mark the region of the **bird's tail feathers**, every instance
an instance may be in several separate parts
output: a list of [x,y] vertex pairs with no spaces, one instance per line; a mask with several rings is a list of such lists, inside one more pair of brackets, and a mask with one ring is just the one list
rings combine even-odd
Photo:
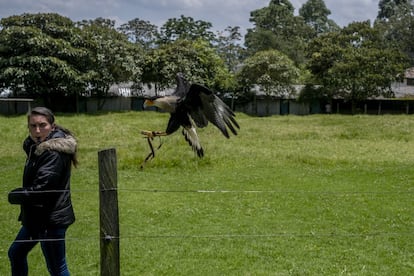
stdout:
[[195,127],[190,127],[192,128],[183,128],[183,130],[182,132],[186,140],[192,148],[197,154],[200,158],[204,156],[204,151],[199,141],[199,138],[196,131]]

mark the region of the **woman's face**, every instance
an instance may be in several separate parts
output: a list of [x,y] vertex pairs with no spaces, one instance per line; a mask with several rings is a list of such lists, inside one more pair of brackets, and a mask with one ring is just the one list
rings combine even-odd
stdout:
[[28,126],[31,138],[35,141],[37,142],[41,142],[45,141],[47,137],[54,128],[54,125],[50,124],[45,116],[41,115],[31,115],[29,119]]

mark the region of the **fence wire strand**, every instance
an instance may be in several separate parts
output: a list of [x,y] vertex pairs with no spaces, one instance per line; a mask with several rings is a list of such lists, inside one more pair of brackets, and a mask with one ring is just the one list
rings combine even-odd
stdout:
[[[112,189],[107,189],[101,190],[95,189],[82,189],[60,190],[32,191],[16,191],[15,193],[33,194],[46,193],[93,193],[110,191],[129,192],[157,193],[223,193],[244,193],[248,194],[261,193],[286,194],[310,194],[317,195],[315,194],[326,195],[410,195],[414,194],[414,191],[400,191],[388,192],[366,191],[307,191],[273,190],[196,190],[198,189],[190,190],[159,189],[122,188],[114,188]],[[2,192],[8,194],[10,191],[4,191]]]
[[[296,233],[280,232],[282,233],[258,234],[179,234],[175,235],[165,234],[156,235],[152,234],[146,235],[124,235],[121,237],[110,236],[110,239],[128,240],[133,239],[223,239],[264,238],[268,239],[275,238],[291,237],[302,238],[351,238],[374,237],[391,237],[414,236],[414,232],[403,232],[399,233],[395,232],[359,233]],[[214,193],[233,194],[239,193],[254,194],[264,193],[275,194],[324,195],[369,195],[373,196],[388,195],[407,195],[411,200],[414,191],[377,192],[351,191],[294,191],[272,190],[190,190],[159,189],[125,188],[116,188],[103,190],[95,189],[82,189],[60,190],[35,191],[21,192],[22,193],[68,193],[93,193],[109,191],[148,193],[193,193],[210,194]],[[68,236],[64,239],[39,239],[21,240],[13,241],[18,243],[31,242],[49,242],[65,240],[67,242],[97,241],[101,239],[107,239],[108,237],[91,236],[79,237],[72,237]],[[11,241],[3,239],[2,243],[10,243]],[[3,191],[5,194],[9,191]]]
[[[292,237],[299,238],[336,238],[334,239],[343,238],[363,238],[370,237],[375,238],[401,237],[414,236],[414,233],[405,232],[401,233],[379,232],[381,233],[292,233],[285,232],[281,233],[261,234],[198,234],[187,235],[183,234],[171,235],[167,234],[159,235],[133,235],[113,236],[98,237],[94,236],[84,237],[69,237],[58,239],[39,239],[15,240],[12,242],[20,243],[43,242],[54,242],[58,241],[75,242],[106,240],[111,240],[116,239],[120,240],[143,239],[184,239],[188,240],[193,239],[257,239],[255,238],[267,239]],[[5,243],[10,243],[10,241],[2,241]]]

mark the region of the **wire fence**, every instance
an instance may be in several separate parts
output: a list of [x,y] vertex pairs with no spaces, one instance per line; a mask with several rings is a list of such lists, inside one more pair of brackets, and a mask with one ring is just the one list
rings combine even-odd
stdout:
[[[200,190],[196,189],[192,190],[168,189],[146,188],[148,189],[136,188],[117,188],[115,189],[82,189],[60,190],[34,191],[16,191],[16,193],[32,194],[49,193],[68,193],[66,192],[75,193],[97,193],[105,191],[131,192],[150,193],[219,193],[234,193],[247,194],[258,193],[281,194],[290,194],[305,195],[309,194],[316,195],[401,195],[409,197],[413,195],[414,191],[388,191],[384,192],[376,191],[310,191],[302,190],[304,191],[280,190],[212,190]],[[4,194],[7,194],[11,191],[3,191]]]
[[[118,188],[114,189],[82,189],[60,190],[17,192],[18,193],[31,193],[35,194],[42,193],[77,193],[81,194],[88,193],[96,193],[108,191],[113,191],[131,193],[179,193],[186,194],[190,193],[207,194],[285,194],[303,196],[309,195],[332,196],[365,196],[399,196],[399,200],[405,199],[413,201],[413,197],[414,191],[388,191],[384,192],[374,191],[370,192],[364,191],[299,191],[277,190],[191,190],[180,189],[133,188]],[[338,232],[334,233],[312,232],[307,233],[293,232],[280,232],[278,233],[258,234],[254,233],[234,234],[229,233],[217,234],[176,234],[172,235],[168,234],[157,234],[109,236],[105,237],[108,239],[130,240],[137,239],[254,239],[262,238],[265,239],[293,237],[300,238],[355,238],[378,237],[414,237],[414,232],[386,232],[342,233]],[[97,241],[99,237],[95,235],[91,236],[74,237],[70,236],[64,239],[68,242],[74,242]],[[32,239],[28,240],[20,240],[15,242],[44,242],[61,241],[62,239]],[[3,240],[2,243],[10,243],[10,241]],[[8,195],[9,191],[3,191],[3,193]]]

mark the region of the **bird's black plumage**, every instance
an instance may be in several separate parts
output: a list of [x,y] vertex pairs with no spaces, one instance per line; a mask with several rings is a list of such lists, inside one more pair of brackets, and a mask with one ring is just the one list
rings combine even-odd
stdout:
[[166,111],[170,112],[170,118],[165,132],[165,136],[171,134],[178,130],[180,126],[183,127],[183,134],[185,138],[200,158],[204,155],[204,150],[200,144],[198,136],[196,132],[196,127],[201,128],[206,127],[210,122],[218,128],[226,138],[230,138],[230,132],[237,136],[237,129],[239,129],[239,125],[235,119],[235,114],[224,102],[209,89],[202,85],[194,83],[189,83],[182,74],[176,74],[177,86],[175,91],[171,96],[159,97],[150,101],[146,101],[146,104],[150,103]]

